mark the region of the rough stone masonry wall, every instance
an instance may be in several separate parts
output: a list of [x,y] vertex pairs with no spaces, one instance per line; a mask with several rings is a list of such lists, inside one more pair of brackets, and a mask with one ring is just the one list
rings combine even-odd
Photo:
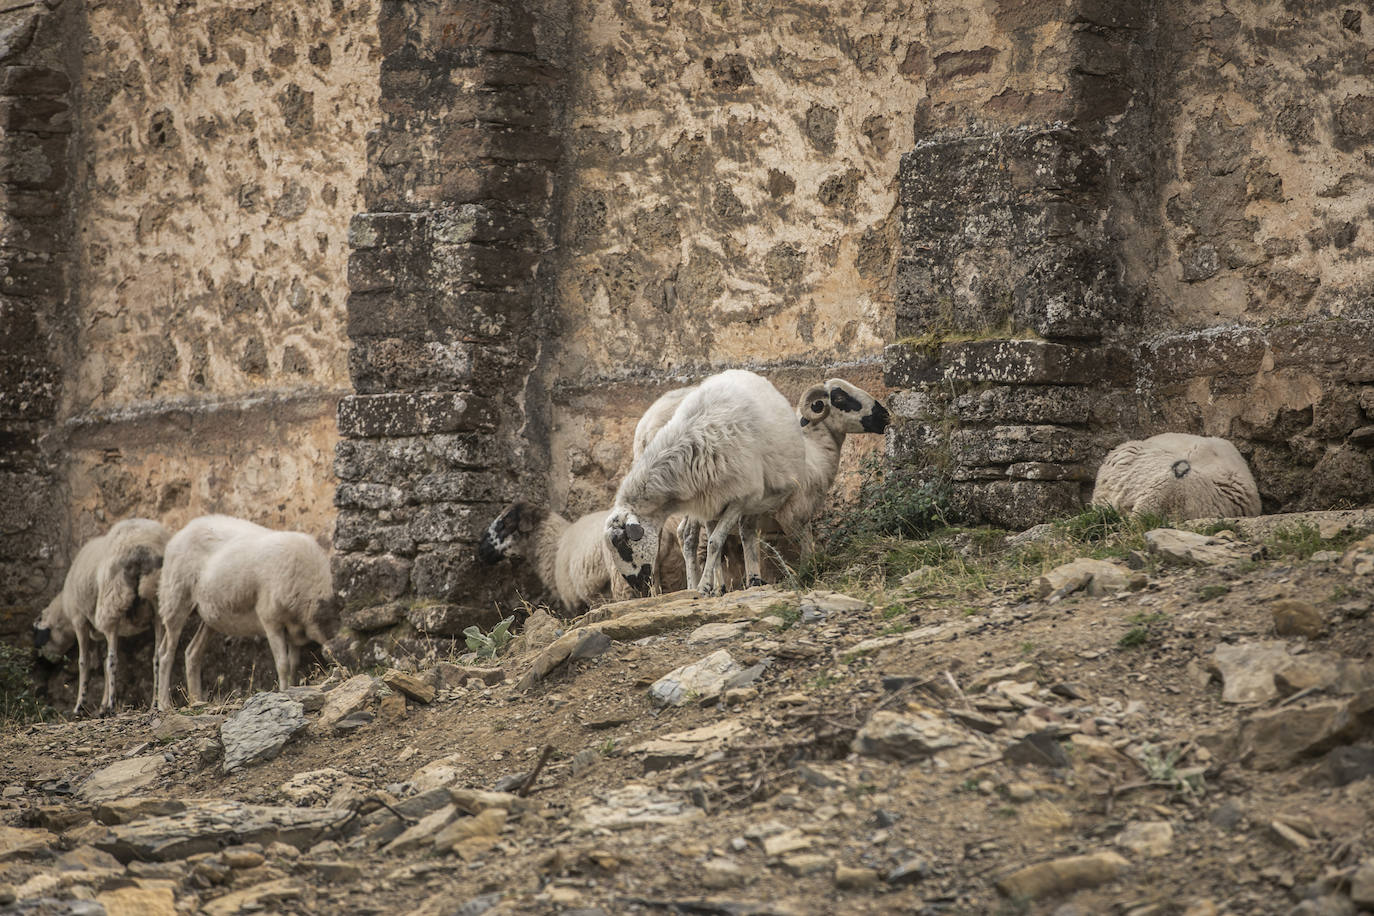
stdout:
[[36,599],[53,594],[61,583],[66,526],[58,474],[40,442],[55,426],[62,387],[63,340],[66,334],[67,273],[63,259],[70,241],[71,129],[70,39],[75,12],[71,3],[52,10],[38,4],[0,12],[0,639],[12,640],[29,629]]
[[903,231],[896,332],[909,341],[889,349],[888,372],[904,422],[892,438],[894,457],[944,469],[970,513],[1004,524],[1026,525],[1080,506],[1104,450],[1125,438],[1171,429],[1230,436],[1253,463],[1267,510],[1313,508],[1374,498],[1369,354],[1372,350],[1369,250],[1358,237],[1371,203],[1370,50],[1359,12],[1334,3],[1249,5],[1235,13],[1221,3],[1145,4],[1082,0],[1064,7],[1001,3],[995,9],[1015,18],[1033,11],[1063,22],[1066,92],[1045,106],[1025,105],[1008,123],[979,114],[968,124],[933,131],[903,160]]
[[442,4],[420,0],[387,0],[381,9],[383,124],[369,142],[366,208],[350,226],[348,331],[352,344],[349,367],[356,392],[340,402],[335,581],[350,607],[339,651],[363,651],[354,631],[394,623],[403,609],[389,600],[406,596],[413,628],[389,633],[393,643],[418,630],[421,636],[455,636],[469,623],[489,622],[491,598],[503,590],[476,566],[476,537],[507,498],[530,489],[545,463],[541,382],[533,381],[547,333],[545,291],[538,272],[548,242],[562,73],[549,62],[537,19],[515,2]]
[[[555,289],[560,331],[557,340],[551,495],[555,507],[575,514],[605,507],[629,464],[631,432],[642,411],[662,392],[732,365],[762,368],[794,397],[810,382],[839,374],[883,394],[876,363],[893,325],[892,277],[898,218],[896,176],[899,155],[912,144],[914,122],[927,101],[928,32],[958,14],[959,3],[920,5],[894,0],[847,6],[749,0],[617,3],[585,0],[571,6],[560,253]],[[846,468],[856,465],[866,443],[856,439],[847,449]]]
[[112,0],[81,4],[78,142],[72,345],[64,368],[63,435],[73,547],[122,517],[145,514],[174,527],[201,513],[221,511],[328,539],[332,525],[334,410],[347,380],[344,310],[348,218],[361,208],[366,133],[378,120],[377,0],[246,5],[223,2],[171,5]]

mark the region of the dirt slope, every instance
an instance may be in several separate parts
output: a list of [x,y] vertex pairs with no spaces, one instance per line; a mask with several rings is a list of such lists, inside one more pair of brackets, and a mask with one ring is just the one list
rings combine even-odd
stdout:
[[[1366,542],[1297,559],[1259,534],[1217,544],[1230,554],[1210,565],[1180,566],[1153,552],[1118,565],[1123,585],[1096,597],[1079,590],[1045,600],[1030,580],[985,586],[934,568],[861,596],[877,606],[775,587],[710,600],[684,594],[603,607],[574,624],[531,623],[529,637],[498,659],[505,679],[492,687],[454,667],[415,673],[436,696],[424,703],[363,677],[364,696],[342,732],[315,713],[274,759],[222,774],[219,723],[242,703],[175,716],[135,710],[111,719],[6,726],[0,738],[0,902],[21,913],[105,911],[439,913],[925,913],[1188,914],[1347,913],[1374,888],[1374,619],[1374,546]],[[672,669],[726,650],[737,676],[720,697],[707,685],[685,689],[683,706],[658,705],[649,688]],[[102,808],[90,799],[92,774],[114,763],[139,771],[118,796],[179,801],[200,819],[129,801]],[[545,756],[527,795],[471,793],[532,769]],[[344,671],[301,697],[307,709],[343,695]],[[1222,698],[1246,676],[1268,695],[1240,704]],[[1213,653],[1249,646],[1255,655],[1216,674]],[[206,808],[216,799],[273,807],[252,827],[243,808]],[[316,820],[293,828],[278,807],[300,808]],[[139,846],[160,832],[184,842]],[[398,852],[379,848],[410,826]]]

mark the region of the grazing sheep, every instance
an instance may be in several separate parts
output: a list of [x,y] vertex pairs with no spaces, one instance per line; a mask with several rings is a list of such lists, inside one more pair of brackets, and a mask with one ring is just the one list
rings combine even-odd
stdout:
[[332,578],[327,554],[308,534],[274,531],[245,520],[213,514],[193,520],[168,541],[159,609],[157,700],[160,708],[170,709],[173,656],[182,631],[194,610],[202,621],[185,654],[188,699],[192,705],[202,702],[201,661],[211,630],[230,636],[265,635],[272,651],[280,690],[293,684],[299,662],[299,648],[308,641],[327,642],[323,624],[334,614]]
[[1173,433],[1166,433],[1145,440],[1127,442],[1112,450],[1105,458],[1098,472],[1092,503],[1110,506],[1124,513],[1155,513],[1183,520],[1215,516],[1254,516],[1261,512],[1261,502],[1255,481],[1245,460],[1231,443],[1220,438]]
[[709,378],[683,396],[670,418],[649,440],[622,482],[606,523],[605,538],[614,552],[615,568],[638,591],[652,580],[664,519],[678,512],[697,522],[717,522],[707,541],[707,554],[698,585],[705,594],[717,594],[723,589],[722,550],[727,535],[744,519],[746,531],[756,531],[759,517],[775,514],[788,500],[806,472],[806,449],[801,429],[784,397],[765,378],[744,370],[730,370]]
[[[519,501],[510,505],[488,526],[479,543],[478,554],[483,563],[495,564],[506,557],[524,557],[534,562],[537,575],[546,587],[552,590],[570,615],[602,602],[609,593],[610,600],[623,600],[633,596],[628,585],[618,574],[603,536],[606,512],[587,513],[572,523],[550,510]],[[661,543],[658,558],[661,587],[666,591],[685,588],[685,580],[676,538],[665,537]]]
[[[836,378],[808,389],[797,402],[796,416],[803,431],[806,449],[806,474],[793,495],[776,515],[779,526],[800,545],[803,558],[815,549],[809,522],[826,498],[835,478],[844,441],[849,433],[883,433],[888,425],[889,415],[885,407],[866,391],[841,379]],[[693,388],[681,388],[668,392],[651,405],[636,427],[634,445],[636,458]],[[689,587],[695,587],[698,574],[695,562],[700,523],[686,517],[677,531],[683,547]],[[761,585],[757,531],[742,531],[745,571],[749,586]]]
[[147,629],[155,621],[159,576],[170,532],[158,522],[136,518],[118,522],[105,534],[90,540],[79,550],[66,577],[61,593],[45,608],[34,628],[34,646],[41,648],[52,642],[52,651],[64,652],[74,638],[78,646],[78,685],[74,714],[80,714],[84,706],[89,671],[97,661],[92,642],[97,633],[107,641],[104,691],[99,711],[102,716],[115,710],[118,674],[118,641],[121,636],[130,636]]

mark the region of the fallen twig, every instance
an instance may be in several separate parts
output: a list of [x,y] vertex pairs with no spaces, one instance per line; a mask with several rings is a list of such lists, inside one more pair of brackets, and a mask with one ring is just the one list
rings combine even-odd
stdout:
[[554,749],[552,745],[546,744],[543,749],[534,767],[521,783],[515,793],[519,797],[526,797],[533,786],[539,774],[550,757]]

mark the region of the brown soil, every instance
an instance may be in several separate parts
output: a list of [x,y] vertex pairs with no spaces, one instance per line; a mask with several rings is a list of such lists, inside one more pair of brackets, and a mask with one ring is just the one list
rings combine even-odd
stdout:
[[[0,824],[35,827],[41,806],[80,807],[64,790],[103,765],[137,754],[164,752],[173,769],[148,795],[285,804],[278,787],[295,773],[327,767],[345,770],[370,790],[386,790],[432,759],[459,754],[459,786],[490,788],[501,777],[531,769],[545,744],[556,750],[534,786],[532,811],[512,816],[495,847],[472,857],[390,856],[342,837],[295,859],[269,853],[267,866],[207,887],[186,876],[176,893],[189,908],[263,877],[295,876],[304,885],[302,896],[276,904],[282,912],[461,912],[464,901],[496,891],[503,895],[492,913],[608,912],[791,913],[1004,913],[1283,914],[1318,891],[1340,892],[1351,868],[1374,852],[1374,778],[1332,787],[1319,757],[1276,772],[1256,772],[1228,752],[1226,739],[1253,709],[1224,703],[1204,664],[1218,644],[1274,638],[1270,604],[1279,597],[1304,598],[1324,612],[1329,625],[1310,647],[1368,661],[1374,655],[1373,590],[1330,562],[1262,562],[1246,570],[1155,568],[1145,589],[1114,597],[1029,600],[1021,587],[1004,594],[940,592],[914,587],[887,594],[881,608],[776,630],[763,626],[719,644],[687,645],[688,627],[636,644],[619,642],[598,658],[567,663],[525,694],[513,688],[529,657],[506,658],[507,683],[416,704],[398,721],[376,720],[347,735],[303,733],[274,760],[226,777],[203,761],[196,743],[217,728],[167,741],[154,737],[158,714],[139,710],[113,718],[7,727],[0,735],[0,785],[16,786],[0,804]],[[1025,663],[1031,667],[1011,679],[1080,695],[1045,699],[1046,709],[1008,712],[989,740],[1006,748],[1014,731],[1050,721],[1065,732],[1092,731],[1124,753],[1070,751],[1070,766],[1059,769],[994,761],[964,766],[944,756],[901,762],[851,754],[850,740],[875,709],[955,711],[989,698],[966,688],[984,673]],[[773,659],[743,702],[660,709],[646,691],[660,675],[723,646],[743,664]],[[1115,882],[1032,901],[1007,899],[994,887],[996,879],[1023,865],[1105,849],[1121,852],[1131,863]],[[588,830],[579,825],[587,804],[631,782],[652,786],[706,814],[681,825]],[[749,729],[717,754],[648,773],[636,743],[733,718]],[[1168,821],[1174,833],[1170,850],[1154,859],[1113,845],[1123,827],[1138,821]],[[799,828],[822,866],[766,856],[758,837],[780,828]],[[43,855],[0,862],[0,884],[18,885],[53,866]],[[911,638],[875,652],[852,655],[856,642],[905,626]],[[880,877],[872,887],[839,888],[837,865],[874,869]],[[1312,827],[1303,849],[1284,841],[1269,826],[1277,816]],[[302,862],[341,858],[362,868],[359,877],[325,877]],[[573,777],[571,757],[590,748],[600,752],[591,768]],[[1166,761],[1152,775],[1131,757]],[[901,866],[911,866],[907,881],[883,880]],[[738,867],[738,878],[713,863],[722,858]],[[893,691],[883,677],[907,678]]]

